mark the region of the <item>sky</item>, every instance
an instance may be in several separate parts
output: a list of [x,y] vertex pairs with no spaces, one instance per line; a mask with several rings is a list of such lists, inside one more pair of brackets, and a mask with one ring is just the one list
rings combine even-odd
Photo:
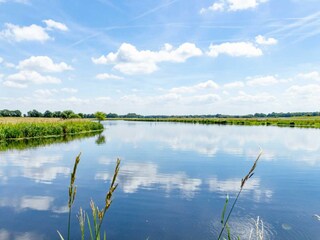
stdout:
[[320,0],[144,0],[77,0],[73,1],[53,0],[0,0],[0,109],[21,110],[24,114],[31,109],[57,111],[70,109],[76,112],[89,113],[99,111],[123,114],[131,112],[145,115],[164,114],[168,115],[197,114],[241,114],[282,112],[319,111],[320,93]]

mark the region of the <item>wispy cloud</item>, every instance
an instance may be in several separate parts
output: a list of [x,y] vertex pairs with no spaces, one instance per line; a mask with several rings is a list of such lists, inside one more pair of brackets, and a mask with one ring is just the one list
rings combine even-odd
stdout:
[[146,16],[156,12],[163,8],[167,7],[180,0],[173,0],[171,1],[170,1],[164,4],[159,5],[153,8],[148,10],[133,18],[132,21],[134,21],[142,18]]
[[319,19],[320,15],[320,11],[314,13],[307,16],[301,18],[293,19],[293,23],[285,24],[275,30],[269,32],[267,35],[272,36],[278,35],[278,36],[282,38],[286,38],[291,37],[295,35],[300,35],[299,37],[295,39],[295,42],[298,42],[314,36],[320,34],[319,28],[320,26],[320,21]]

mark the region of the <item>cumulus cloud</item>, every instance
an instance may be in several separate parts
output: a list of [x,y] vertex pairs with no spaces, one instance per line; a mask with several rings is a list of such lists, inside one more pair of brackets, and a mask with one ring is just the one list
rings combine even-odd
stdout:
[[61,88],[61,91],[67,93],[77,93],[78,91],[78,89],[72,88]]
[[241,103],[246,102],[261,103],[270,102],[274,102],[277,98],[274,96],[268,93],[250,94],[248,94],[242,91],[240,91],[238,96],[232,97],[230,100],[233,102]]
[[247,57],[258,57],[263,55],[263,54],[262,50],[253,45],[251,42],[227,42],[220,44],[216,45],[212,44],[209,46],[209,50],[207,53],[208,56],[213,57],[217,57],[221,54],[225,54],[234,57],[242,57],[240,56]]
[[178,48],[174,49],[172,45],[166,43],[163,48],[159,51],[143,50],[139,50],[134,46],[127,43],[123,43],[120,47],[117,52],[114,53],[112,52],[106,55],[102,55],[101,57],[97,58],[92,58],[93,64],[110,64],[114,65],[114,69],[126,74],[133,74],[142,73],[147,74],[156,71],[158,67],[157,63],[164,62],[184,62],[189,58],[202,55],[202,51],[198,48],[192,43],[187,43],[181,44]]
[[37,97],[46,97],[51,96],[58,92],[56,89],[38,89],[34,91],[34,96]]
[[247,81],[246,83],[247,85],[252,87],[255,86],[268,86],[273,85],[279,83],[279,81],[276,77],[272,76],[262,76],[264,77],[259,77],[253,78]]
[[0,37],[4,38],[8,40],[19,42],[26,41],[35,41],[44,42],[50,39],[50,37],[47,33],[45,29],[43,27],[33,24],[29,26],[24,26],[20,27],[20,26],[9,23],[5,23],[5,29],[0,32]]
[[200,14],[203,14],[207,12],[222,11],[227,11],[231,12],[244,10],[253,9],[257,7],[259,5],[263,3],[265,3],[269,0],[220,0],[216,2],[215,2],[210,6],[207,8],[203,8],[200,10]]
[[101,73],[103,74],[97,74],[96,77],[97,79],[102,80],[115,79],[120,80],[124,78],[116,75],[105,73]]
[[223,87],[229,89],[236,88],[240,88],[245,86],[245,84],[241,81],[234,81],[236,82],[232,82],[224,84]]
[[174,93],[178,94],[185,93],[192,93],[201,90],[214,90],[219,88],[219,85],[213,81],[212,80],[208,80],[208,81],[197,84],[192,86],[188,86],[176,87],[169,90],[170,93]]
[[35,71],[26,71],[24,70],[17,73],[9,75],[4,82],[3,81],[4,86],[18,88],[26,88],[30,83],[37,84],[48,84],[48,83],[52,84],[56,84],[61,82],[62,81],[58,78],[50,76],[42,75],[39,73]]
[[45,27],[40,26],[35,24],[33,24],[29,26],[21,26],[10,23],[5,23],[5,29],[3,29],[0,33],[0,37],[10,41],[20,42],[25,41],[33,41],[44,42],[50,39],[54,38],[50,37],[47,31],[55,29],[63,31],[66,31],[68,28],[63,24],[50,19],[48,20],[44,20],[44,21],[47,26]]
[[47,25],[47,29],[50,30],[51,30],[55,29],[63,31],[68,31],[68,27],[64,24],[53,20],[51,19],[47,19],[49,20],[43,20],[43,22]]
[[264,36],[260,35],[259,35],[255,37],[255,40],[257,44],[264,45],[274,45],[278,43],[278,41],[274,38],[265,38]]
[[20,62],[18,66],[18,69],[23,70],[31,70],[43,72],[62,72],[68,70],[72,70],[73,68],[65,63],[66,62],[54,63],[53,61],[50,57],[46,56],[31,56],[31,57]]
[[298,80],[299,79],[303,79],[316,81],[320,81],[320,73],[316,71],[311,71],[313,72],[305,73],[301,73],[297,75]]
[[317,84],[309,84],[307,85],[294,85],[290,87],[286,90],[286,93],[293,97],[299,96],[301,98],[307,98],[315,96],[317,96],[318,100],[320,97],[320,86]]

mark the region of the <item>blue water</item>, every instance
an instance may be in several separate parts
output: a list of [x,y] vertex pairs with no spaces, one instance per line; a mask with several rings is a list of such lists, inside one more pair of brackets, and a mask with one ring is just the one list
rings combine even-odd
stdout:
[[55,144],[23,150],[9,150],[0,152],[0,239],[58,239],[57,229],[66,237],[68,210],[67,206],[70,175],[76,155],[82,153],[76,179],[77,191],[76,199],[73,207],[71,231],[72,239],[80,239],[80,232],[76,216],[80,206],[91,215],[89,203],[92,198],[98,206],[103,207],[105,195],[111,180],[117,156],[122,160],[118,181],[119,185],[114,195],[114,200],[106,216],[103,227],[109,239],[217,239],[217,235],[221,228],[220,219],[222,209],[227,195],[232,203],[240,187],[240,183],[251,167],[261,148],[263,153],[253,177],[248,180],[230,219],[231,234],[248,240],[251,229],[255,229],[255,220],[259,217],[263,221],[264,231],[264,239],[320,239],[320,222],[314,214],[320,215],[320,130],[255,126],[227,126],[168,123],[106,121],[103,134],[105,141],[98,141],[98,136],[79,139],[66,143]]

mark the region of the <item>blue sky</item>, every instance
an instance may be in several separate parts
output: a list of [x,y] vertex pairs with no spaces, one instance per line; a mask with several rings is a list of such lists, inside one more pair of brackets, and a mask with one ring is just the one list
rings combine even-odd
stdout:
[[320,4],[319,0],[168,0],[119,1],[103,0],[60,1],[45,0],[0,0],[0,109],[19,109],[24,112],[33,109],[44,111],[48,109],[52,111],[70,109],[79,112],[89,113],[97,111],[114,112],[121,114],[132,112],[143,114],[245,114],[258,112],[319,111],[320,93]]

